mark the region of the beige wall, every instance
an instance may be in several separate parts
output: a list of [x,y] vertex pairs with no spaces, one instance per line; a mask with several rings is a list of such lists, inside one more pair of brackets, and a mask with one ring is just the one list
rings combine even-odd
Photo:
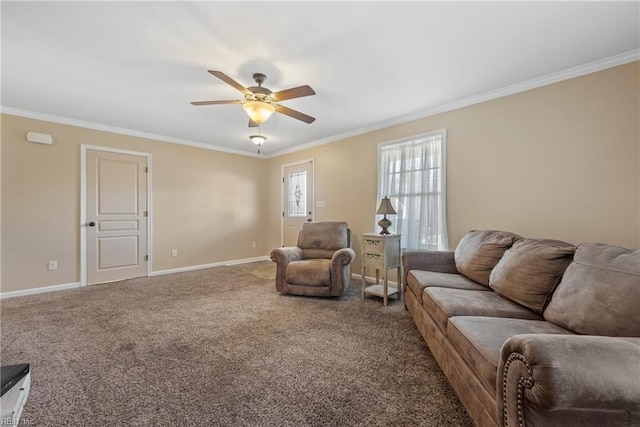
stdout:
[[[152,153],[153,166],[153,271],[157,271],[262,256],[280,244],[280,178],[282,165],[314,157],[316,164],[316,199],[325,201],[326,207],[316,209],[316,220],[347,220],[354,233],[353,247],[358,250],[360,233],[375,231],[377,144],[446,127],[448,134],[448,208],[450,243],[452,249],[469,229],[493,228],[514,231],[525,236],[554,238],[574,242],[598,241],[632,247],[640,247],[640,149],[639,66],[637,62],[577,78],[267,160],[189,147],[7,115],[2,115],[1,150],[2,292],[80,281],[79,228],[80,144],[100,145]],[[25,142],[26,131],[49,133],[55,138],[52,147]],[[48,260],[58,260],[59,270],[50,273],[46,268]],[[179,257],[170,257],[173,248],[179,251]]]
[[[153,271],[193,266],[225,261],[263,256],[267,253],[264,230],[266,223],[262,214],[266,209],[266,160],[196,148],[7,115],[2,115],[2,204],[2,292],[78,282],[80,278],[80,144],[90,144],[146,152],[152,154],[152,169]],[[53,135],[54,142],[51,146],[29,143],[25,141],[26,131],[42,132]],[[47,271],[47,260],[58,260],[58,271]],[[171,257],[171,249],[178,249],[178,257]],[[255,240],[256,248],[250,246]]]
[[359,234],[375,230],[377,144],[443,128],[447,128],[448,150],[448,223],[451,249],[469,229],[499,229],[512,231],[528,237],[556,238],[575,243],[594,241],[633,247],[640,247],[640,222],[639,66],[636,62],[596,73],[365,134],[268,160],[269,190],[267,246],[276,247],[280,242],[279,196],[281,165],[315,157],[317,176],[317,200],[325,200],[326,208],[316,208],[316,220],[347,220],[355,235],[354,248],[359,249]]

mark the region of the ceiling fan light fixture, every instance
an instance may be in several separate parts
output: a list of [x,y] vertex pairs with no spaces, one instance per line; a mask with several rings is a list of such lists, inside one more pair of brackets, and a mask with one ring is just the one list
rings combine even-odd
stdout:
[[259,101],[248,101],[243,104],[243,109],[248,115],[255,123],[260,124],[264,122],[274,113],[275,109],[272,105],[265,102]]
[[265,136],[259,135],[252,135],[249,137],[252,142],[259,147],[261,147],[265,142],[267,138]]

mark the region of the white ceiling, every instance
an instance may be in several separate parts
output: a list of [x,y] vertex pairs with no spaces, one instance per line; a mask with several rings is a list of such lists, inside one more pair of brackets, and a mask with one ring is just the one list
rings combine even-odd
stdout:
[[254,71],[268,75],[264,85],[274,91],[309,84],[318,95],[281,102],[318,119],[310,125],[276,113],[260,129],[268,138],[262,155],[286,152],[305,144],[321,143],[388,124],[423,116],[437,107],[611,57],[637,52],[640,45],[640,2],[270,2],[2,2],[2,93],[3,111],[24,114],[50,115],[132,133],[152,135],[170,141],[209,146],[252,155],[257,151],[247,137],[256,131],[247,127],[248,120],[240,105],[191,106],[190,101],[242,98],[239,92],[206,72],[210,69],[219,70],[246,86],[251,86]]

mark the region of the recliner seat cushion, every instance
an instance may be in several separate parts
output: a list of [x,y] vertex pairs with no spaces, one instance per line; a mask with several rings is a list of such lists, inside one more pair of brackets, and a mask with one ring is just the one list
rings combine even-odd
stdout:
[[491,272],[506,251],[521,237],[513,233],[501,231],[489,230],[482,231],[472,231],[465,235],[457,246],[454,255],[456,267],[458,271],[474,281],[485,286],[489,286],[489,279]]
[[560,334],[575,335],[574,333],[551,323],[541,320],[531,320],[504,318],[464,316],[449,318],[447,334],[452,344],[475,372],[487,391],[495,395],[496,391],[497,371],[501,348],[505,341],[514,335],[535,333],[536,334]]
[[599,243],[586,243],[578,246],[573,261],[568,267],[549,304],[543,314],[545,319],[563,327],[584,335],[631,337],[640,337],[640,308],[637,303],[640,299],[640,251]]
[[419,270],[411,270],[407,275],[407,281],[406,285],[422,302],[423,292],[426,287],[439,287],[459,289],[477,290],[482,291],[490,291],[489,289],[469,279],[465,276],[461,274],[451,273],[444,273]]
[[293,261],[288,264],[286,270],[286,281],[293,284],[311,286],[330,286],[330,273],[331,262],[327,259],[311,259],[309,260]]
[[541,316],[524,307],[513,302],[490,291],[477,291],[432,287],[425,289],[422,301],[423,306],[439,326],[442,331],[446,331],[448,320],[455,316],[472,316],[517,318],[535,320],[542,320]]
[[492,271],[489,280],[490,287],[497,293],[540,314],[548,303],[554,290],[572,259],[575,250],[575,246],[559,240],[543,239],[522,239],[515,242],[512,247],[508,249]]

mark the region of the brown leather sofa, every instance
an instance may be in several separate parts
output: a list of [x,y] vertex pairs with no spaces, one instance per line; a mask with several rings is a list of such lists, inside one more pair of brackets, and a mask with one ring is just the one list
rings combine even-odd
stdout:
[[640,426],[640,251],[602,244],[582,244],[577,247],[557,240],[526,239],[508,232],[486,230],[469,232],[453,252],[408,251],[403,254],[405,306],[476,426]]

